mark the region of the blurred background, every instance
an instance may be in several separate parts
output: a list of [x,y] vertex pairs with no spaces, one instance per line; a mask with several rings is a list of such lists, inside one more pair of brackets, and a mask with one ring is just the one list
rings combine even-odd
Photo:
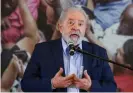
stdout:
[[[106,49],[109,59],[121,64],[128,66],[133,68],[133,0],[1,0],[1,57],[1,91],[16,92],[22,92],[21,89],[20,82],[23,76],[26,67],[28,63],[33,51],[36,44],[39,43],[57,39],[61,37],[61,35],[56,25],[58,24],[58,19],[62,11],[69,7],[76,5],[83,8],[83,9],[87,14],[90,21],[88,27],[89,27],[88,32],[85,38],[86,41],[97,44],[102,47]],[[109,64],[114,74],[114,78],[117,84],[117,91],[122,92],[133,92],[133,71],[111,64]]]

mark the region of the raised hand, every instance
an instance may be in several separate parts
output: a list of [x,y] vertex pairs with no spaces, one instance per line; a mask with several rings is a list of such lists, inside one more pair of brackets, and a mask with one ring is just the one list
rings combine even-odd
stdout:
[[64,77],[62,76],[63,70],[61,67],[59,71],[58,71],[54,77],[55,78],[52,78],[51,82],[53,87],[56,88],[65,88],[73,84],[74,79],[75,75],[74,74]]
[[13,55],[13,57],[12,61],[14,61],[15,67],[16,68],[18,72],[18,76],[22,78],[24,73],[24,66],[22,60],[18,59],[19,58],[15,55]]
[[90,77],[87,72],[87,70],[85,70],[84,73],[84,78],[80,79],[76,77],[74,79],[74,84],[77,88],[82,89],[88,91],[89,91],[90,88],[92,84]]

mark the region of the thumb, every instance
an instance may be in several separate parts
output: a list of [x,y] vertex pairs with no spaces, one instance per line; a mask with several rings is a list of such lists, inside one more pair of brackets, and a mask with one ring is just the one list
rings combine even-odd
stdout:
[[61,69],[56,73],[56,76],[61,76],[63,72],[63,68],[59,68]]
[[88,74],[86,69],[84,72],[84,75],[86,79],[90,79],[89,75]]
[[18,57],[14,54],[13,53],[13,58],[16,60],[18,60]]

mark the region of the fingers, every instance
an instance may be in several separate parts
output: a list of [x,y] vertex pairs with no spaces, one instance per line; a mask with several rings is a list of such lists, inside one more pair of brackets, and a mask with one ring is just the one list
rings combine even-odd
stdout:
[[23,72],[24,69],[22,60],[19,60],[20,67]]
[[78,88],[80,88],[80,86],[79,82],[74,82],[75,86]]
[[22,79],[24,72],[24,68],[22,60],[19,60],[18,63],[19,64],[18,67],[18,71],[19,77],[21,77]]
[[73,83],[73,80],[72,79],[70,80],[65,81],[65,83]]
[[86,69],[84,72],[84,75],[86,79],[90,79],[89,75],[88,74]]
[[68,86],[72,85],[72,82],[68,82],[70,83],[66,83],[64,86],[64,88],[68,87]]
[[65,81],[65,85],[64,83],[65,87],[67,87],[73,84],[73,82],[74,84],[73,79],[72,79]]
[[61,76],[63,72],[63,68],[60,68],[60,69],[56,74],[55,76]]
[[13,53],[13,57],[14,61],[18,61],[19,60],[17,56],[14,54]]
[[17,62],[16,60],[17,67],[20,73],[21,72],[22,72],[23,69],[24,71],[23,64],[22,60],[18,60]]
[[75,81],[74,83],[77,88],[86,90],[87,92],[90,87],[91,86],[88,80],[84,78],[85,79],[80,79],[80,81],[79,82]]
[[14,53],[13,56],[13,58],[17,59],[17,57]]
[[[71,77],[74,75],[67,76],[69,77],[63,77],[58,75],[61,75],[61,71],[62,73],[63,71],[62,67],[57,73],[55,77],[54,78],[53,77],[51,81],[54,88],[65,88],[69,86],[73,83],[73,78],[72,78]],[[69,78],[70,78],[71,78],[70,80]]]
[[18,57],[17,56],[13,54],[13,56],[12,61],[15,67],[18,71],[19,72],[23,72],[24,71],[23,64],[22,60],[18,59]]
[[13,54],[13,56],[11,60],[11,62],[15,67],[16,68],[17,68],[18,62],[19,61],[16,55]]
[[66,76],[64,80],[67,80],[74,79],[75,76],[76,78],[75,74],[70,75]]
[[74,76],[74,80],[75,82],[79,82],[81,80],[79,78],[75,77]]

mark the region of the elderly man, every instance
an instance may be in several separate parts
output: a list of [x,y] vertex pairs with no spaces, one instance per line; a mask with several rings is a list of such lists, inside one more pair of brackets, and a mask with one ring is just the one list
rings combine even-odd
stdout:
[[106,50],[97,45],[90,43],[86,42],[82,40],[87,30],[88,25],[89,21],[88,17],[82,9],[76,6],[75,7],[71,7],[62,12],[59,21],[58,28],[62,35],[62,38],[60,39],[47,42],[38,44],[36,46],[31,59],[26,70],[23,78],[21,82],[22,90],[25,92],[75,92],[96,91],[116,91],[116,84],[114,80],[113,75],[109,66],[108,63],[101,60],[98,60],[95,58],[81,54],[75,51],[73,56],[69,55],[69,49],[70,51],[69,42],[73,42],[74,45],[79,47],[84,50],[102,57],[107,58]]

